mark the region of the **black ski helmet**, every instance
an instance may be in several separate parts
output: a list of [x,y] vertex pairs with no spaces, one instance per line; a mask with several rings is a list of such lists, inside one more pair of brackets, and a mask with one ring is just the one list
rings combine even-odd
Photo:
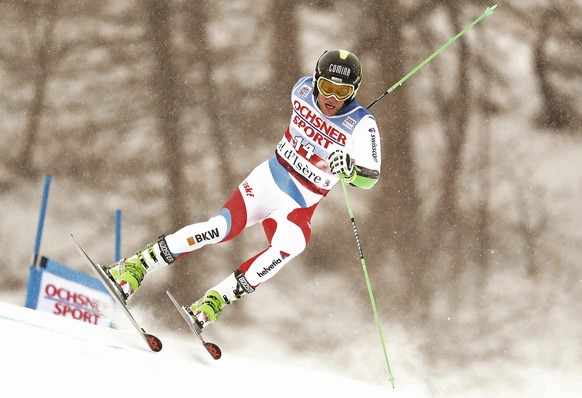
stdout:
[[339,49],[325,51],[317,61],[315,68],[314,81],[313,83],[315,95],[318,95],[317,81],[321,76],[334,82],[346,84],[350,84],[354,86],[354,92],[346,101],[346,105],[350,103],[355,97],[362,79],[362,68],[359,59],[352,53],[348,51]]

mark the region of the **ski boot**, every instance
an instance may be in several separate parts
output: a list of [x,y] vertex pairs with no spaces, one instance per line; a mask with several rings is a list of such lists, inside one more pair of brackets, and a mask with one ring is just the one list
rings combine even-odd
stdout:
[[[199,300],[190,306],[183,306],[184,310],[189,314],[192,324],[197,325],[201,331],[208,324],[216,322],[221,313],[223,308],[235,301],[242,299],[244,295],[254,292],[254,288],[250,285],[241,271],[237,270],[225,279],[225,280],[210,290]],[[225,292],[223,295],[219,292]]]
[[133,256],[129,258],[125,258],[113,264],[105,270],[116,284],[120,292],[126,301],[136,292],[147,274],[173,262],[174,259],[167,247],[166,240],[162,237],[156,244],[148,244],[145,251],[139,251]]
[[222,311],[222,308],[227,304],[218,292],[214,290],[209,290],[201,299],[191,305],[190,307],[184,305],[184,308],[189,315],[192,323],[197,325],[202,330],[206,325],[217,321]]

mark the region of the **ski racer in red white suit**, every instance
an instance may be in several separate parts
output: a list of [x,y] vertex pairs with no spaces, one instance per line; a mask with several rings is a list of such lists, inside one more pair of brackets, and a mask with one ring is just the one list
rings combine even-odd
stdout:
[[225,242],[235,237],[248,226],[261,222],[270,245],[238,266],[235,271],[220,283],[212,288],[199,300],[186,309],[201,328],[217,320],[223,307],[252,292],[261,284],[273,277],[291,260],[305,249],[311,234],[310,220],[319,203],[340,179],[353,186],[368,189],[376,183],[379,177],[381,164],[379,133],[374,117],[354,99],[363,77],[359,59],[352,53],[342,50],[331,50],[323,53],[317,62],[314,76],[301,77],[293,88],[291,94],[292,113],[290,123],[276,149],[274,155],[256,167],[238,187],[217,214],[206,221],[186,226],[174,233],[163,237],[135,255],[111,265],[109,270],[127,298],[137,290],[146,275],[206,245]]

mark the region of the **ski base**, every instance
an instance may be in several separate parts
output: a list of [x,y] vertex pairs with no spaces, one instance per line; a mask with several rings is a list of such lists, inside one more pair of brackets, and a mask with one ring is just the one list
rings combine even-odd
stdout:
[[204,340],[201,334],[203,330],[197,325],[191,323],[188,315],[182,306],[180,306],[176,300],[170,292],[166,289],[166,293],[176,308],[180,313],[190,328],[193,333],[198,337],[203,346],[213,359],[217,360],[221,358],[222,354],[220,348],[215,344]]
[[88,264],[104,285],[114,299],[120,306],[132,324],[145,341],[150,349],[155,352],[161,351],[162,347],[162,343],[160,339],[153,335],[146,332],[137,322],[127,307],[125,297],[123,297],[117,288],[110,279],[100,265],[96,264],[75,239],[71,233],[71,236],[79,251],[86,260]]

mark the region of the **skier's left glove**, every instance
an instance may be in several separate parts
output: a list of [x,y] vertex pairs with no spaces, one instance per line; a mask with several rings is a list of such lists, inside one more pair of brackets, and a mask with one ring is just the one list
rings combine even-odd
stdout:
[[349,154],[341,150],[336,150],[328,158],[332,174],[336,175],[340,178],[344,179],[347,183],[352,182],[356,175],[354,164]]

